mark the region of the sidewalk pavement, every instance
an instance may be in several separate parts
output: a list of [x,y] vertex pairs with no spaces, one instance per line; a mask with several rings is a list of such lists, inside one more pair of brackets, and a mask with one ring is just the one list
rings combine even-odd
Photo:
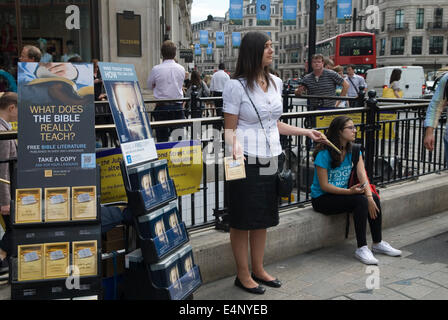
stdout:
[[[202,286],[194,295],[194,300],[322,300],[427,300],[448,300],[448,211],[436,215],[416,220],[406,224],[383,231],[383,239],[403,252],[402,257],[391,257],[379,254],[374,254],[379,261],[378,268],[372,268],[359,262],[354,256],[356,245],[356,239],[334,246],[299,255],[289,259],[270,265],[266,266],[266,270],[272,275],[279,278],[283,283],[282,287],[278,289],[267,287],[265,295],[255,295],[245,292],[233,285],[235,276],[208,283]],[[379,282],[379,289],[368,289],[373,287]],[[369,235],[368,242],[371,247],[371,239]]]
[[[427,299],[448,300],[448,211],[424,218],[393,228],[383,230],[383,239],[404,252],[401,257],[390,257],[378,254],[375,255],[379,262],[378,268],[369,268],[354,258],[354,252],[356,248],[356,240],[351,240],[335,246],[301,254],[289,259],[270,265],[266,266],[266,270],[271,274],[277,277],[283,282],[283,287],[276,289],[267,287],[265,295],[254,295],[247,293],[233,285],[234,277],[230,277],[206,284],[199,288],[194,295],[194,300],[319,300],[323,299],[340,300],[422,300]],[[10,300],[10,286],[0,286],[0,300]],[[377,284],[374,276],[379,274],[379,289],[368,289],[366,283]]]

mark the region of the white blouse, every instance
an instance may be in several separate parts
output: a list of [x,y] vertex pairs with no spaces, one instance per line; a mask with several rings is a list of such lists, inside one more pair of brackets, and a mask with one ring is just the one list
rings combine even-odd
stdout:
[[[260,124],[257,114],[248,97],[245,89],[239,81],[235,79],[228,81],[223,92],[223,112],[234,115],[238,115],[238,121],[236,133],[237,139],[243,147],[244,153],[246,156],[266,158],[280,155],[282,151],[277,123],[283,112],[282,93],[283,84],[281,79],[272,75],[270,77],[275,81],[276,88],[271,82],[267,93],[256,83],[253,90],[246,88],[249,95],[258,111],[264,127],[269,138],[269,144],[267,142],[266,136]],[[240,79],[244,86],[246,86],[246,79]],[[270,143],[272,150],[268,148]]]

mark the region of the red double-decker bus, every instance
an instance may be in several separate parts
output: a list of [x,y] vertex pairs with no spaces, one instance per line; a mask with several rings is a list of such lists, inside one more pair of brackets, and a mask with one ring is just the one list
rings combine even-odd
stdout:
[[346,66],[344,65],[352,64],[356,66],[355,70],[357,74],[365,77],[367,70],[372,69],[377,67],[376,60],[376,41],[375,34],[364,32],[347,32],[325,40],[320,42],[316,43],[316,53],[321,53],[326,57],[330,57],[336,65]]

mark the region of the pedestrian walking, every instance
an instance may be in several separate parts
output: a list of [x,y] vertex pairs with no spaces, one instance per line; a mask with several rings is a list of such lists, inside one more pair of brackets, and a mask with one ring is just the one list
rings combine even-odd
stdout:
[[401,80],[401,76],[402,72],[400,69],[394,69],[392,72],[389,83],[389,87],[385,87],[383,90],[383,94],[382,97],[385,98],[399,98],[403,97],[403,91],[400,89],[399,82]]
[[[362,154],[354,155],[352,145],[356,137],[356,128],[351,118],[344,116],[340,116],[331,121],[327,134],[328,140],[340,150],[341,154],[323,144],[318,144],[313,154],[315,168],[313,182],[311,188],[312,205],[315,211],[328,215],[333,215],[348,212],[353,212],[355,230],[358,248],[355,252],[355,257],[365,264],[379,264],[371,251],[392,256],[401,256],[401,251],[394,248],[382,239],[382,213],[379,197],[371,190],[366,173]],[[349,187],[349,179],[354,166],[352,158],[358,158],[355,171],[360,183]],[[367,247],[366,232],[367,220],[369,224],[373,240],[372,251]]]
[[[186,97],[191,97],[194,87],[195,87],[197,94],[197,98],[206,97],[210,97],[210,90],[205,82],[201,78],[199,72],[195,70],[191,74],[190,85],[186,93]],[[202,117],[202,110],[200,101],[197,101],[197,105],[192,107],[188,101],[187,104],[187,110],[192,114],[192,118],[198,118]]]
[[[245,291],[255,294],[264,294],[265,288],[258,283],[277,288],[283,285],[280,281],[266,272],[263,266],[264,251],[266,242],[267,228],[276,226],[279,222],[277,188],[277,167],[278,159],[282,152],[279,135],[305,135],[316,141],[322,141],[320,132],[291,126],[278,120],[283,112],[282,95],[283,84],[281,79],[269,73],[269,67],[272,63],[274,52],[272,42],[264,32],[248,32],[242,40],[235,72],[232,79],[226,83],[223,95],[224,106],[225,140],[234,159],[244,158],[246,179],[227,182],[229,194],[230,239],[237,270],[237,274],[234,284]],[[250,273],[248,257],[249,242],[252,271]]]
[[[7,281],[8,277],[8,256],[11,251],[10,234],[11,230],[10,211],[10,202],[11,200],[10,185],[0,181],[0,213],[5,225],[5,233],[0,242],[0,283]],[[8,92],[0,97],[0,132],[11,130],[10,122],[16,122],[18,117],[18,108],[17,110],[18,97],[16,93]],[[0,140],[0,161],[8,161],[17,158],[17,147],[16,140]],[[5,163],[0,163],[0,178],[6,181],[11,181],[9,162]]]
[[[212,77],[210,86],[210,90],[212,93],[213,97],[222,97],[223,91],[226,83],[230,80],[230,76],[225,72],[225,66],[224,62],[219,64],[219,69]],[[216,99],[215,104],[216,115],[221,117],[223,114],[222,110],[223,106],[223,104],[222,100],[217,100]]]
[[[313,72],[305,76],[302,81],[302,85],[299,85],[295,92],[296,97],[302,95],[306,89],[310,95],[330,96],[335,96],[336,88],[338,86],[343,86],[341,96],[346,96],[348,91],[349,85],[341,76],[332,70],[326,69],[324,67],[324,57],[320,54],[315,54],[312,58],[312,62]],[[323,108],[333,108],[338,107],[341,102],[327,99],[310,99],[310,109],[315,110]]]
[[[183,93],[182,88],[185,78],[186,71],[182,66],[175,62],[175,58],[177,50],[176,45],[170,40],[166,40],[162,45],[161,51],[163,59],[163,62],[153,68],[148,79],[148,87],[153,90],[153,92],[155,99],[169,99],[174,100],[183,98]],[[163,121],[181,119],[185,119],[184,111],[182,102],[160,102],[156,104],[154,115],[154,119],[157,121]],[[157,142],[164,142],[168,141],[173,128],[164,127],[162,128],[156,129]]]
[[[441,114],[448,105],[448,72],[441,77],[436,91],[433,96],[426,113],[425,124],[425,132],[424,145],[427,150],[432,151],[434,150],[435,140],[434,129],[437,128]],[[445,130],[444,142],[445,148],[445,164],[448,164],[448,130]]]
[[[347,75],[345,79],[349,84],[349,88],[347,93],[348,97],[353,97],[357,98],[359,96],[360,92],[360,87],[364,87],[363,91],[365,92],[367,88],[367,85],[364,78],[360,76],[355,73],[355,66],[351,64],[347,65],[346,69],[347,71]],[[350,107],[353,108],[358,107],[358,101],[356,100],[354,101],[350,101]]]

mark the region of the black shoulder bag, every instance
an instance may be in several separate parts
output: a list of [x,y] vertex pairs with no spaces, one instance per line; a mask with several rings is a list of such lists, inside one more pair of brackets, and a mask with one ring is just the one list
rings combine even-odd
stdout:
[[[278,166],[277,181],[277,195],[280,197],[289,197],[293,189],[293,182],[292,173],[290,169],[285,169],[286,156],[283,151],[279,158],[279,163],[282,162],[282,169],[280,172],[280,165]],[[248,97],[252,105],[255,110],[259,120],[261,126],[263,130],[269,147],[272,154],[272,150],[267,133],[263,126],[261,118],[258,111],[248,93],[247,89],[240,80],[239,81],[245,90],[246,94]]]

